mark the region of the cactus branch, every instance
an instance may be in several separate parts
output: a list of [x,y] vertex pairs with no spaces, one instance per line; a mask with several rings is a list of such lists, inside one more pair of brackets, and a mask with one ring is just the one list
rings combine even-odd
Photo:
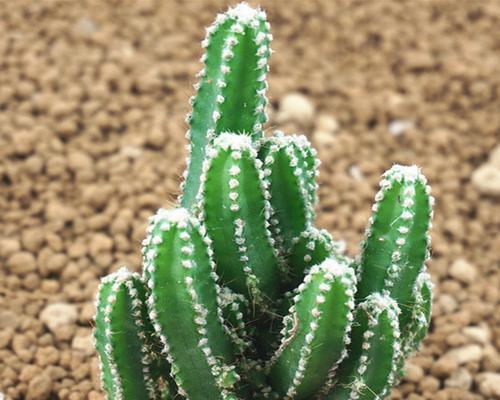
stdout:
[[153,380],[151,368],[153,363],[153,358],[151,353],[152,333],[145,325],[144,321],[145,299],[145,290],[139,274],[133,274],[123,268],[103,279],[98,293],[95,337],[102,367],[103,386],[110,397],[117,400],[150,399],[157,399],[157,383]]
[[207,147],[215,137],[224,132],[247,133],[257,138],[262,136],[263,126],[267,119],[265,109],[267,103],[266,94],[267,86],[266,77],[268,70],[269,44],[272,38],[269,32],[269,25],[264,12],[250,7],[244,2],[222,14],[218,15],[214,24],[208,28],[206,37],[201,44],[206,51],[202,58],[204,65],[199,74],[200,81],[195,85],[196,95],[191,98],[192,110],[187,119],[189,128],[187,136],[191,141],[189,150],[190,154],[183,187],[184,191],[181,202],[182,206],[189,208],[193,205],[199,187],[203,161],[206,155]]
[[303,284],[298,287],[294,300],[294,304],[290,307],[289,313],[284,319],[284,324],[280,346],[270,361],[271,367],[270,375],[274,388],[286,399],[307,399],[319,389],[330,374],[347,354],[345,348],[349,338],[350,327],[354,305],[355,279],[354,272],[345,260],[330,258],[318,265],[314,266],[306,277]]

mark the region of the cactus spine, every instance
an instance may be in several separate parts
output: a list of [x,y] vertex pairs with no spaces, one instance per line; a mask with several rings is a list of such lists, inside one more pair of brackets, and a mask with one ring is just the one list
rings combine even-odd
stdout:
[[143,245],[143,276],[122,269],[102,279],[97,299],[95,339],[101,365],[103,387],[109,400],[185,399],[190,400],[304,399],[367,400],[384,398],[402,374],[405,359],[418,348],[430,325],[432,285],[424,264],[429,256],[429,232],[433,201],[425,179],[418,168],[395,165],[383,175],[360,256],[354,261],[343,255],[343,246],[332,238],[328,232],[315,226],[318,166],[317,154],[305,137],[278,133],[263,137],[270,37],[266,14],[243,3],[218,16],[202,44],[206,52],[188,120],[189,154],[180,205],[172,210],[160,209],[151,219]]

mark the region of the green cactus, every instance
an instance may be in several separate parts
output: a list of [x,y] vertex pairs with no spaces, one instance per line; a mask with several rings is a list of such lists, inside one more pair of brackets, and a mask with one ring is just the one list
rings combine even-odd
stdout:
[[344,246],[315,225],[319,163],[315,151],[305,137],[278,132],[265,138],[263,134],[267,64],[271,37],[264,13],[243,3],[218,16],[203,42],[206,52],[192,112],[188,117],[190,148],[182,195],[176,209],[160,209],[151,219],[143,245],[143,276],[122,270],[103,278],[97,297],[95,336],[104,390],[109,400],[185,399],[190,400],[304,399],[367,400],[384,398],[403,373],[405,359],[418,348],[431,324],[432,283],[424,265],[429,256],[429,231],[433,200],[425,179],[418,168],[395,165],[383,175],[360,256],[354,261],[343,255]]

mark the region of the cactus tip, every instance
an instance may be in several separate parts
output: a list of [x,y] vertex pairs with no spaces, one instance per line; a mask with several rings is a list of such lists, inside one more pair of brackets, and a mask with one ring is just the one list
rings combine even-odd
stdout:
[[229,16],[236,19],[243,24],[247,24],[256,19],[262,12],[259,8],[253,8],[247,2],[242,2],[231,8],[226,12]]
[[419,167],[415,165],[408,166],[404,166],[399,164],[394,164],[389,170],[385,172],[383,176],[387,178],[391,177],[399,181],[404,179],[410,182],[420,181],[426,184],[426,180]]

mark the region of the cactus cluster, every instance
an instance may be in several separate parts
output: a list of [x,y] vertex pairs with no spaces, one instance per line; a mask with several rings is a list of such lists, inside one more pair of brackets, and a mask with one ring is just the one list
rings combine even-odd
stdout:
[[206,51],[188,120],[189,155],[182,193],[177,209],[160,209],[151,219],[143,245],[143,275],[123,269],[103,278],[97,297],[95,339],[100,361],[103,386],[109,400],[184,399],[198,400],[293,399],[383,399],[402,375],[405,358],[418,348],[430,324],[432,285],[424,264],[429,255],[429,229],[433,203],[426,180],[417,167],[394,166],[383,175],[359,258],[352,260],[343,254],[342,242],[334,241],[328,232],[314,226],[319,161],[307,138],[278,132],[264,137],[269,44],[272,38],[264,12],[243,3],[218,16],[202,43]]

